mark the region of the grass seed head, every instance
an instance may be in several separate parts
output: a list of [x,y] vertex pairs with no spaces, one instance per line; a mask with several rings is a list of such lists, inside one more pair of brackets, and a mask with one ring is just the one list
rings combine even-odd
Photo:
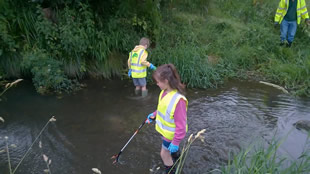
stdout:
[[97,174],[101,174],[101,171],[100,170],[96,168],[92,168],[92,171]]
[[10,87],[14,85],[23,80],[24,79],[18,79],[16,80],[10,84]]
[[195,139],[201,136],[201,134],[203,134],[206,130],[207,129],[203,129],[197,133],[195,137]]
[[191,134],[188,139],[188,142],[190,142],[193,136],[193,134]]
[[11,83],[7,83],[5,86],[5,88],[9,88],[11,85]]
[[46,163],[48,161],[48,157],[44,154],[43,153],[43,158]]
[[4,123],[6,121],[1,117],[0,116],[0,121]]
[[48,121],[52,122],[55,122],[56,120],[54,116],[52,116],[52,118]]

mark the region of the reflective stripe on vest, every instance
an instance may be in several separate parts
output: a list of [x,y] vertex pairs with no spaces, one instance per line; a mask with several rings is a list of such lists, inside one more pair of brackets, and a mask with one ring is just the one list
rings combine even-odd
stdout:
[[[187,100],[184,96],[177,92],[177,90],[173,90],[167,94],[162,99],[163,90],[161,93],[159,97],[159,102],[157,110],[156,121],[156,130],[166,138],[170,140],[172,140],[174,136],[176,126],[174,120],[174,114],[176,106],[181,98],[185,100],[186,102],[186,108],[187,106]],[[186,124],[186,132],[188,126]]]
[[130,61],[132,73],[132,77],[135,78],[142,78],[146,77],[147,71],[147,67],[141,64],[140,60],[142,55],[143,55],[145,50],[144,49],[140,49],[142,50],[139,53],[138,58],[133,59],[133,55],[134,57],[136,53],[137,54],[138,51],[134,52],[134,51],[131,52],[130,57]]
[[[297,0],[297,11],[296,9],[297,15],[297,24],[300,24],[302,18],[304,19],[309,18],[309,17],[306,6],[305,1],[306,0]],[[289,1],[287,0],[285,0],[285,2],[284,4],[284,0],[281,0],[280,4],[279,2],[279,7],[277,9],[275,17],[275,22],[277,22],[281,23],[285,16],[287,12],[289,5]]]

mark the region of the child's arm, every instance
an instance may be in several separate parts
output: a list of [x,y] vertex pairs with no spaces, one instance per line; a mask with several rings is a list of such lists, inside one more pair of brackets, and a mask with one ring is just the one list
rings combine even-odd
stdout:
[[141,58],[141,64],[145,66],[150,67],[150,65],[151,63],[147,61],[147,59],[148,53],[144,52]]
[[131,65],[130,56],[131,53],[129,53],[128,64],[128,69],[131,69]]
[[183,138],[184,140],[184,138],[186,134],[186,121],[187,123],[186,102],[182,99],[180,99],[176,107],[174,115],[174,119],[176,127],[174,137],[172,141],[172,144],[179,146],[180,143]]

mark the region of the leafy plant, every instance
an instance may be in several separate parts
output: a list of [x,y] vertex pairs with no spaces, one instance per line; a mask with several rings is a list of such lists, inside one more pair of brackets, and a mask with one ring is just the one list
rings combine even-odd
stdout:
[[76,87],[75,82],[69,79],[65,76],[63,71],[61,67],[62,63],[58,61],[53,59],[47,55],[44,51],[45,50],[36,50],[33,52],[29,53],[25,53],[22,64],[24,68],[25,69],[29,69],[33,75],[33,82],[38,92],[43,94],[49,92],[50,90],[63,91],[71,91],[75,89],[74,87]]

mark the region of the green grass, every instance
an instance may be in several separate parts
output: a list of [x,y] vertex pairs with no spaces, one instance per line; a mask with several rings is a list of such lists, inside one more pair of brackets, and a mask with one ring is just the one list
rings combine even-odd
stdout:
[[121,77],[127,66],[124,56],[114,56],[116,51],[126,56],[142,36],[150,37],[153,44],[148,60],[158,66],[165,63],[172,63],[176,65],[183,81],[188,87],[209,88],[215,88],[230,78],[251,79],[246,74],[258,74],[254,76],[284,87],[294,95],[310,96],[310,77],[308,64],[310,52],[309,40],[310,36],[310,29],[303,22],[298,28],[294,43],[292,48],[284,48],[279,46],[279,28],[273,28],[274,15],[278,5],[278,1],[256,0],[203,0],[157,1],[147,0],[140,4],[138,8],[132,9],[134,1],[128,0],[121,3],[111,2],[105,4],[115,8],[114,13],[105,14],[104,10],[100,11],[91,4],[87,3],[73,3],[74,7],[64,6],[60,3],[58,8],[52,8],[57,22],[53,22],[43,17],[41,3],[29,3],[27,9],[17,6],[20,2],[14,1],[4,1],[0,15],[0,28],[4,31],[0,33],[0,67],[3,73],[2,77],[19,77],[29,73],[30,69],[22,69],[20,64],[23,54],[43,49],[53,62],[60,62],[62,76],[79,79],[89,76],[106,78]]
[[[255,174],[268,174],[266,173],[275,174],[306,174],[310,172],[310,152],[306,145],[305,148],[301,155],[295,160],[292,160],[289,154],[283,155],[278,154],[279,148],[285,139],[277,140],[273,138],[267,147],[263,144],[252,144],[247,148],[243,150],[237,154],[233,154],[229,160],[227,165],[225,165],[220,169],[216,169],[209,173],[218,172],[225,174],[250,174],[248,173]],[[309,139],[307,139],[307,145],[309,145]]]
[[[190,5],[185,1],[168,1],[163,10],[163,24],[161,28],[161,34],[156,44],[157,46],[151,53],[151,61],[158,65],[165,63],[174,63],[180,72],[182,80],[190,87],[201,87],[203,88],[216,87],[227,79],[234,78],[250,79],[252,76],[244,76],[248,70],[251,74],[255,73],[257,77],[279,85],[284,87],[293,94],[304,96],[310,96],[309,85],[310,76],[308,64],[310,47],[308,43],[309,39],[307,27],[302,24],[296,35],[294,44],[292,48],[284,48],[279,46],[279,28],[275,29],[273,26],[273,19],[278,2],[271,2],[264,0],[242,1],[240,0],[198,1]],[[215,62],[210,61],[210,58],[216,58]]]

